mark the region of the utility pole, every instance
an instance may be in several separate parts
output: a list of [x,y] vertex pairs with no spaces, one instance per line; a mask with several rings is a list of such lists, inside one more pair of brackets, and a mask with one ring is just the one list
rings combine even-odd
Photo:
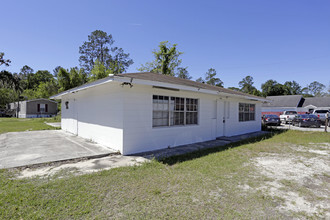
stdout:
[[329,117],[330,113],[328,111],[325,116],[326,116],[325,123],[325,132],[327,132],[327,128],[329,123]]

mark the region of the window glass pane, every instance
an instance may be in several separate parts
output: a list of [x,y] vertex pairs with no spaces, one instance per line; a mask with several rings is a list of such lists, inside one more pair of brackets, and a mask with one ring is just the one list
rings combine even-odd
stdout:
[[255,120],[255,104],[239,103],[239,121],[248,121]]
[[175,97],[163,96],[153,95],[153,127],[164,126],[169,126],[191,124],[198,124],[198,100],[189,98]]

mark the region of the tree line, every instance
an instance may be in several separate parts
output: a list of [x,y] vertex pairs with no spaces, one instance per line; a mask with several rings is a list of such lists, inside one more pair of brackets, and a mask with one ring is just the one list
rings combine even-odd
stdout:
[[[80,57],[79,58],[80,67],[73,67],[68,69],[58,66],[51,72],[47,70],[39,70],[35,71],[30,66],[26,65],[22,67],[19,73],[14,73],[4,70],[0,71],[0,107],[4,107],[8,103],[24,99],[46,98],[63,91],[106,77],[110,74],[120,74],[126,72],[129,66],[133,64],[133,60],[129,57],[129,53],[125,53],[123,49],[113,45],[115,44],[112,35],[100,30],[96,30],[88,36],[88,40],[84,42],[79,48]],[[324,93],[325,85],[319,82],[315,81],[304,87],[300,86],[296,81],[287,81],[283,85],[272,79],[267,81],[261,85],[261,91],[254,87],[253,77],[248,75],[238,82],[238,87],[228,87],[230,89],[258,96],[291,95],[301,94],[305,96],[329,96],[330,92],[330,88]],[[144,64],[137,70],[143,72],[151,72],[168,75],[191,80],[192,78],[189,73],[188,67],[181,67],[182,59],[180,58],[183,52],[178,51],[177,44],[172,44],[167,41],[162,41],[158,46],[158,48],[152,51],[154,59],[150,62]],[[213,68],[209,68],[204,75],[195,80],[199,82],[221,87],[224,87],[224,83],[218,76],[217,71]],[[0,54],[0,66],[10,66],[11,60],[4,57],[5,55],[2,51]]]

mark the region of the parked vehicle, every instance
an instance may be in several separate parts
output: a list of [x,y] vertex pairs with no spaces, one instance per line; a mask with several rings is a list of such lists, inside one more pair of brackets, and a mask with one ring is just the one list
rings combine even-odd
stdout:
[[311,113],[316,116],[321,120],[322,124],[325,124],[326,116],[326,115],[329,111],[330,110],[322,109],[316,109]]
[[14,117],[16,112],[16,110],[9,110],[3,109],[5,110],[0,110],[0,117]]
[[294,119],[297,114],[297,112],[295,111],[284,111],[280,116],[280,121],[285,124],[287,123],[291,123],[293,119]]
[[316,116],[312,114],[303,114],[301,115],[296,115],[292,122],[293,126],[303,127],[318,127],[318,129],[321,125],[321,120]]
[[262,124],[265,125],[274,125],[279,126],[281,123],[279,116],[270,114],[265,114],[267,115],[263,115],[262,118]]

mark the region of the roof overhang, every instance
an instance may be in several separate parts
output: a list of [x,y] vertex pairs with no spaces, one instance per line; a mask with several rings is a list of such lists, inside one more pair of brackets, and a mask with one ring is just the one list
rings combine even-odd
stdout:
[[252,101],[265,102],[269,102],[270,100],[265,98],[259,97],[254,97],[234,94],[212,90],[181,85],[149,80],[142,79],[138,79],[131,77],[126,77],[122,75],[118,76],[110,76],[106,78],[99,80],[71,89],[50,97],[52,99],[61,99],[61,97],[67,95],[71,93],[75,93],[79,91],[91,88],[100,85],[112,82],[116,82],[134,85],[134,84],[145,85],[151,86],[156,89],[166,89],[178,91],[182,90],[185,91],[197,92],[207,94],[217,95],[225,97],[230,97],[243,99],[247,99]]

